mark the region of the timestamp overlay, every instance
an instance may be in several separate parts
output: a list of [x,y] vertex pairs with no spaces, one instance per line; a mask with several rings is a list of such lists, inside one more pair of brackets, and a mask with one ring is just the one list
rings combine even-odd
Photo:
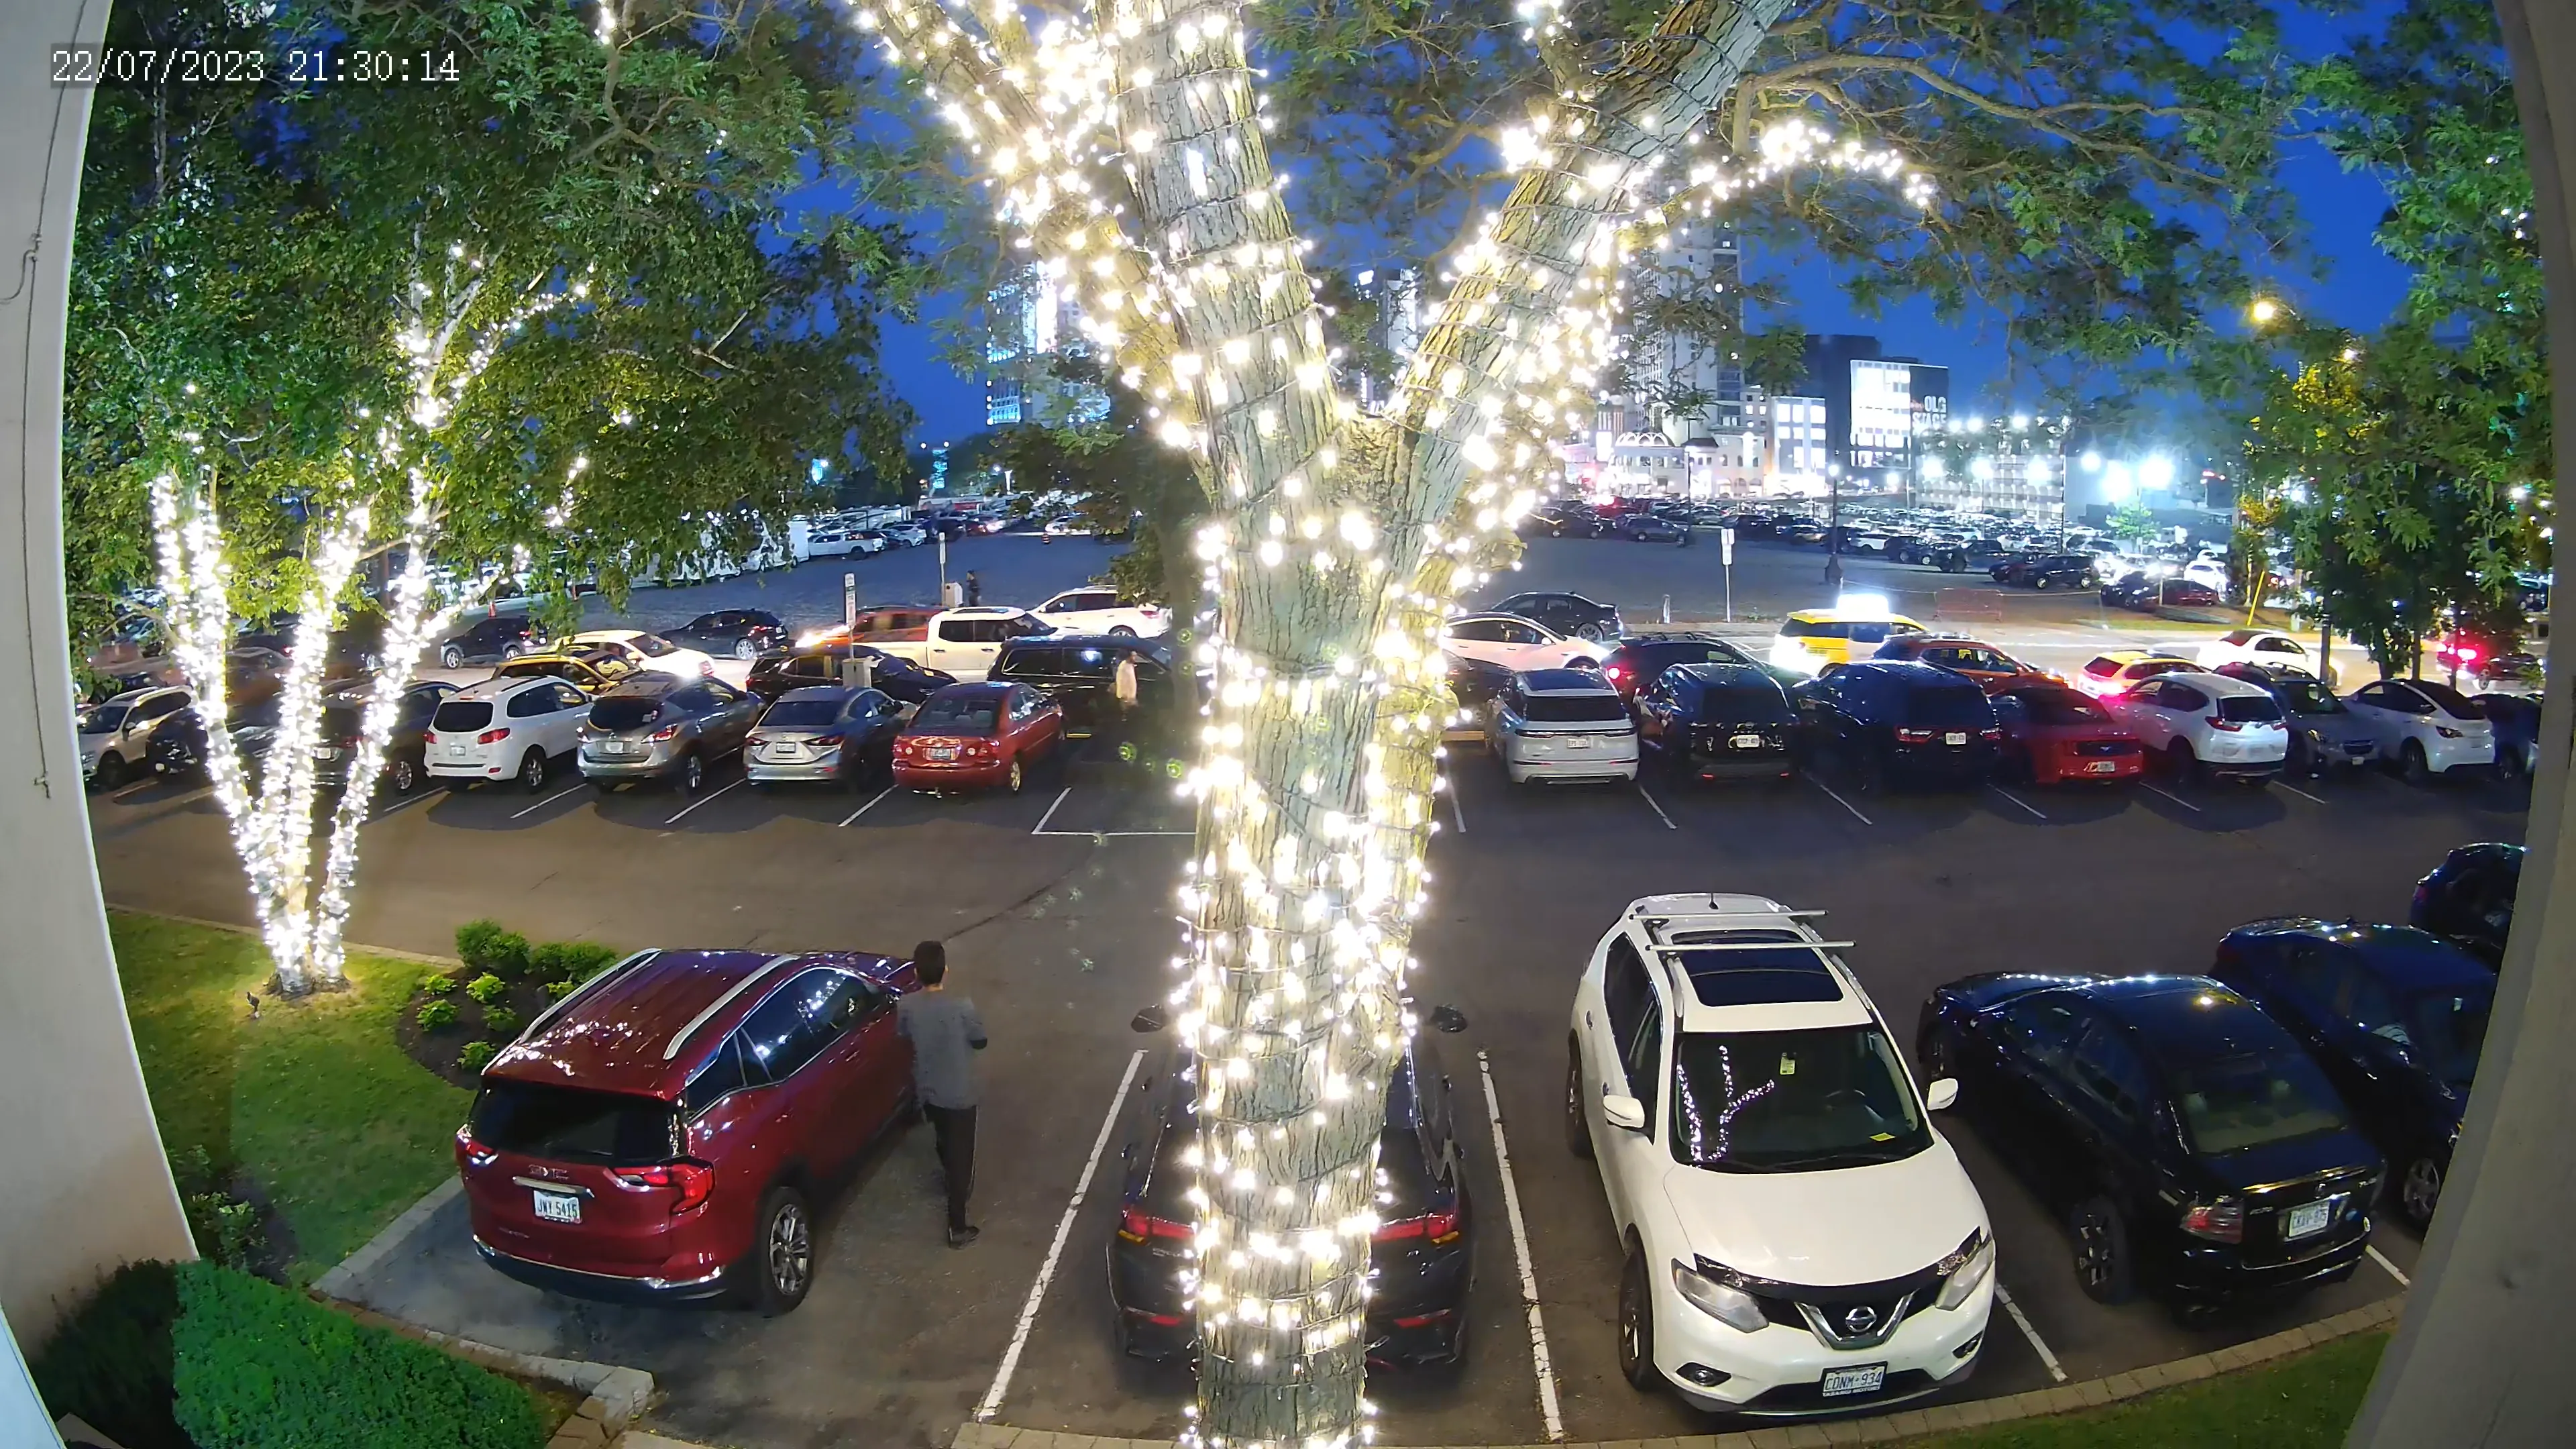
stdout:
[[349,84],[440,84],[460,81],[468,61],[454,47],[408,50],[348,46],[226,47],[149,47],[94,43],[62,43],[49,48],[50,79],[56,86],[125,88],[207,84],[276,85],[295,88]]

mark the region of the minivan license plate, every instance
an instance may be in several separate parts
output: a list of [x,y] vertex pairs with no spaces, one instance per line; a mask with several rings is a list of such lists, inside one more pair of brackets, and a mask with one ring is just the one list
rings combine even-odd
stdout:
[[2284,1230],[2284,1239],[2296,1239],[2323,1231],[2330,1225],[2334,1208],[2341,1198],[2333,1197],[2293,1208],[2288,1214]]
[[1886,1364],[1880,1363],[1848,1368],[1828,1370],[1822,1377],[1821,1396],[1828,1398],[1877,1392],[1884,1387]]
[[582,1221],[580,1198],[574,1194],[532,1189],[535,1216],[540,1220],[578,1225]]

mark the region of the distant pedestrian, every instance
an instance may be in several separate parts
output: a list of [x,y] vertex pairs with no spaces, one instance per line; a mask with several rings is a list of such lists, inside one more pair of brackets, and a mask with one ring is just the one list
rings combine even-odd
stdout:
[[1139,699],[1139,682],[1137,665],[1133,655],[1122,651],[1115,666],[1113,678],[1113,695],[1119,709],[1123,725],[1132,715]]
[[982,587],[978,574],[971,570],[966,573],[964,583],[964,595],[967,606],[972,607],[980,605]]
[[975,1241],[981,1231],[968,1222],[966,1212],[972,1185],[978,1094],[971,1054],[987,1047],[986,1031],[971,1000],[947,990],[944,944],[933,939],[916,945],[913,962],[921,987],[898,1001],[897,1034],[912,1043],[915,1093],[933,1129],[936,1149],[945,1180],[948,1243],[954,1249]]

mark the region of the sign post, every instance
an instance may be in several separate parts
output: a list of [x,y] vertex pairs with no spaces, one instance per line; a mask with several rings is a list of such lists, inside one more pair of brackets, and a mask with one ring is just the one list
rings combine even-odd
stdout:
[[844,633],[855,638],[857,613],[856,577],[854,572],[844,572]]
[[1736,533],[1735,529],[1730,526],[1720,528],[1721,558],[1725,582],[1725,616],[1727,622],[1732,623],[1732,565]]

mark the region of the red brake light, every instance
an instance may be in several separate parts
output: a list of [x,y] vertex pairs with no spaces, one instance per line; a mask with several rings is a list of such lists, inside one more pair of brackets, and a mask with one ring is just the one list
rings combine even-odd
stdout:
[[2205,717],[2205,722],[2214,729],[2229,732],[2236,732],[2240,727],[2237,722],[2227,720],[2218,715],[2214,714]]
[[483,1146],[472,1136],[470,1127],[460,1125],[455,1138],[460,1153],[468,1167],[477,1169],[488,1166],[498,1158],[499,1153]]
[[1453,1207],[1416,1217],[1392,1221],[1380,1225],[1373,1236],[1375,1241],[1384,1242],[1404,1240],[1418,1237],[1427,1238],[1435,1245],[1442,1245],[1456,1240],[1461,1234],[1459,1212]]
[[489,745],[501,742],[507,738],[511,732],[510,728],[503,727],[498,729],[488,730],[483,732],[477,736],[477,744],[482,745]]
[[754,733],[746,737],[746,746],[755,749],[763,747],[770,743],[769,737]]
[[1153,1217],[1138,1204],[1130,1203],[1123,1206],[1118,1235],[1129,1242],[1143,1243],[1153,1238],[1189,1239],[1195,1235],[1191,1225]]
[[1917,744],[1930,742],[1935,737],[1935,731],[1928,729],[1920,729],[1899,727],[1894,730],[1895,736],[1900,742]]
[[2183,1232],[2212,1241],[2237,1243],[2243,1240],[2244,1206],[2240,1200],[2224,1199],[2212,1204],[2195,1204],[2185,1210],[2180,1225]]
[[841,746],[844,742],[844,736],[836,734],[814,737],[809,743],[815,747],[824,748],[835,748]]
[[666,742],[676,737],[682,728],[680,724],[674,723],[652,734],[649,738],[654,742]]
[[1984,739],[1991,742],[2000,741],[2003,737],[2003,732],[2000,726],[1984,728],[1981,733]]
[[671,1215],[678,1215],[704,1203],[712,1191],[714,1171],[708,1164],[683,1159],[666,1164],[612,1171],[611,1176],[620,1186],[632,1191],[648,1191],[658,1189],[676,1189],[678,1194],[670,1208]]

